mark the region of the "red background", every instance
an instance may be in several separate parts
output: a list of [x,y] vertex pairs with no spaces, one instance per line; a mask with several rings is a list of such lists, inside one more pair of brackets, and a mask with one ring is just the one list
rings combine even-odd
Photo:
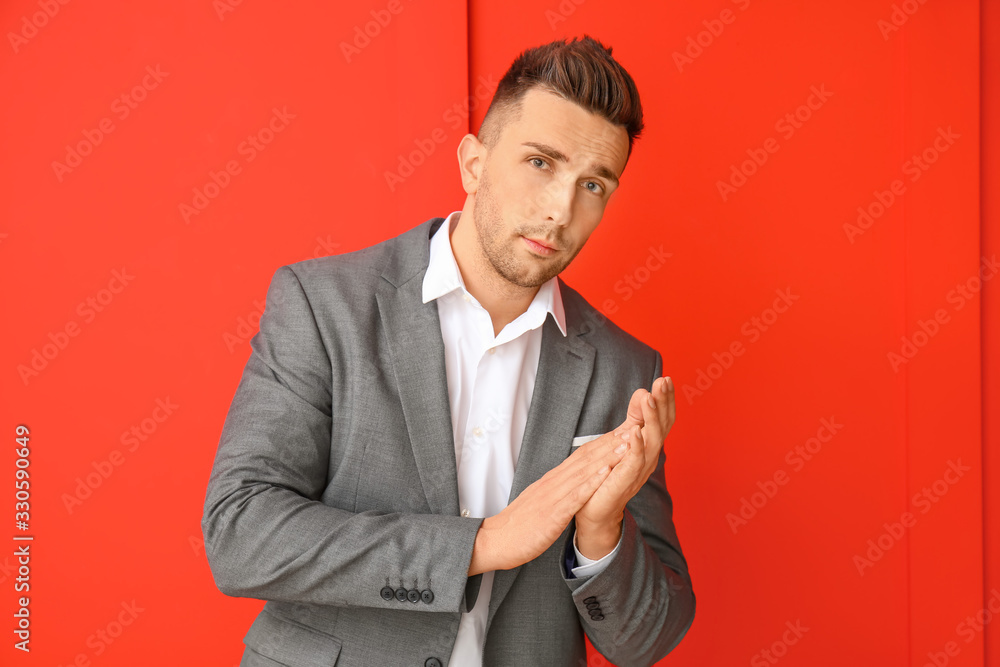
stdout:
[[[781,665],[916,665],[1000,665],[1000,614],[980,631],[961,630],[1000,588],[1000,457],[997,452],[999,282],[988,282],[959,308],[947,295],[997,252],[997,90],[1000,29],[1000,6],[971,0],[815,3],[712,0],[678,3],[565,0],[462,3],[456,0],[293,4],[194,2],[94,3],[14,0],[1,7],[0,83],[6,99],[0,111],[0,263],[4,325],[2,421],[9,442],[0,477],[14,478],[14,426],[31,428],[31,654],[15,651],[5,629],[0,662],[13,665],[144,665],[235,665],[260,601],[228,598],[215,589],[200,540],[203,494],[227,409],[242,371],[270,277],[283,264],[367,246],[463,206],[454,148],[465,131],[477,129],[498,79],[521,48],[587,32],[609,44],[640,87],[647,126],[600,227],[563,277],[630,332],[659,349],[678,390],[678,420],[666,442],[676,524],[698,598],[697,616],[688,635],[662,665],[744,665],[780,644],[787,622],[809,628],[781,657]],[[11,628],[15,603],[13,495],[4,493],[0,513],[0,613]],[[844,229],[897,178],[906,190],[853,243]],[[959,136],[914,182],[903,164],[932,145],[940,127]],[[799,468],[785,455],[817,435],[824,417],[843,427]],[[724,200],[717,185],[766,145],[776,149]],[[293,116],[250,161],[241,143],[267,126],[276,109]],[[889,361],[941,309],[946,319],[905,364]],[[755,338],[749,328],[786,288],[799,299]],[[808,102],[812,86],[830,93],[791,134],[778,121]],[[129,604],[135,617],[109,645],[97,639]],[[223,184],[197,215],[183,215],[213,175]],[[888,549],[861,574],[855,562],[881,534]],[[661,270],[643,272],[650,246],[672,254]],[[759,501],[755,516],[731,529],[743,499]],[[916,521],[896,539],[884,531],[909,510]],[[952,460],[971,469],[953,484],[941,481]],[[79,146],[86,153],[68,172],[53,167]],[[702,372],[715,376],[701,395],[684,394]],[[914,503],[914,495],[938,481],[934,504]],[[771,497],[753,494],[784,471]],[[744,353],[714,367],[736,341]],[[178,406],[159,423],[158,400]],[[145,423],[144,441],[121,438]],[[239,170],[227,180],[219,175],[231,160]],[[119,99],[138,86],[131,109]],[[132,276],[122,289],[113,272]]]

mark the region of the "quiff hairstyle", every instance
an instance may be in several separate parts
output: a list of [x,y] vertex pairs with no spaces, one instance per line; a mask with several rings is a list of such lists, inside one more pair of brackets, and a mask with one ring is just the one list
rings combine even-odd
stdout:
[[612,56],[612,48],[585,34],[579,41],[575,36],[569,43],[564,39],[524,50],[514,61],[499,83],[480,128],[479,138],[488,148],[494,146],[502,131],[504,124],[519,117],[522,97],[531,88],[538,87],[572,102],[627,130],[629,144],[626,162],[631,153],[634,140],[643,130],[643,115],[638,91],[632,77]]

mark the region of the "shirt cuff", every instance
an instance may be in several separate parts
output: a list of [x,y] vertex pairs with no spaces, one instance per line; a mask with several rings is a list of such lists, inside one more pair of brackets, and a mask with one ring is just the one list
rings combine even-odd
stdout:
[[581,554],[577,547],[575,528],[572,541],[577,565],[571,569],[572,574],[577,578],[595,575],[604,570],[619,550],[624,532],[623,530],[618,542],[613,550],[602,558],[595,561],[586,557]]

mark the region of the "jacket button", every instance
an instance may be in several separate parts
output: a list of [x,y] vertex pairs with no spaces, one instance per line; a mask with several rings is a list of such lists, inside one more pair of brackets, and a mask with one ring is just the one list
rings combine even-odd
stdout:
[[588,602],[585,607],[589,610],[595,609],[599,608],[599,603],[595,602]]
[[434,657],[430,657],[425,660],[424,667],[442,667],[442,663],[438,658]]
[[407,600],[407,591],[403,586],[395,590],[395,596],[398,601],[402,602]]
[[433,602],[434,596],[433,592],[429,589],[425,589],[420,593],[420,597],[423,602],[429,604]]
[[390,600],[394,597],[395,593],[394,589],[389,586],[385,586],[380,590],[381,597],[385,600]]
[[604,618],[603,614],[599,614],[592,616],[592,620],[596,621],[600,621],[604,619]]
[[594,596],[590,596],[590,597],[583,599],[584,603],[587,603],[596,602],[596,597]]
[[410,589],[407,593],[407,600],[412,603],[418,602],[421,598],[420,592],[415,589]]
[[604,616],[599,608],[589,609],[589,614],[591,618],[595,618],[598,616]]

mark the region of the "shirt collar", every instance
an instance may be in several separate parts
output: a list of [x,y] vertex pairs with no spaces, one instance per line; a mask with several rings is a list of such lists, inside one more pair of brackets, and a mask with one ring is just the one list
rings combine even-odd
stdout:
[[[457,289],[468,294],[450,242],[450,235],[461,214],[461,210],[450,213],[430,239],[429,262],[422,284],[422,299],[425,304]],[[565,313],[557,276],[553,277],[541,285],[526,312],[539,318],[539,325],[543,322],[547,313],[551,313],[563,336],[567,335]]]

